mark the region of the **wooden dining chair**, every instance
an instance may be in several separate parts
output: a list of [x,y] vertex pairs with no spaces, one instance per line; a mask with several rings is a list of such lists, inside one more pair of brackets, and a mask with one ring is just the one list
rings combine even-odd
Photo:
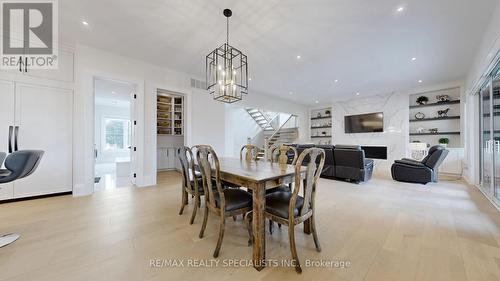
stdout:
[[[252,195],[243,190],[230,188],[223,189],[220,172],[220,164],[217,156],[214,150],[209,146],[198,146],[197,158],[202,176],[203,187],[205,194],[205,199],[204,218],[199,237],[203,238],[204,232],[206,227],[209,211],[220,217],[218,242],[212,257],[218,258],[224,234],[225,224],[226,217],[234,217],[238,215],[244,215],[252,210]],[[249,229],[249,223],[246,228]]]
[[251,161],[251,160],[256,161],[258,160],[259,149],[257,146],[249,144],[245,145],[240,149],[240,160],[244,160]]
[[271,147],[270,152],[270,159],[271,163],[288,164],[289,159],[288,156],[291,151],[293,154],[293,158],[290,164],[294,166],[297,160],[298,156],[298,154],[296,148],[294,147],[283,144],[276,144]]
[[[271,163],[276,163],[280,165],[287,165],[289,160],[288,155],[289,152],[293,153],[293,158],[290,164],[295,166],[298,157],[298,153],[295,147],[284,145],[286,144],[274,144],[270,149],[270,159]],[[274,192],[285,191],[291,191],[293,183],[286,185],[282,185],[278,187],[266,190],[266,195]],[[269,219],[269,231],[271,235],[273,232],[273,221]],[[278,223],[278,227],[281,228],[281,223]]]
[[[315,223],[315,199],[317,183],[324,165],[325,159],[325,153],[323,149],[317,148],[310,148],[303,151],[300,155],[295,165],[295,180],[293,190],[290,192],[279,191],[266,195],[266,206],[265,217],[278,223],[288,226],[288,233],[290,246],[292,257],[295,263],[295,269],[298,273],[302,272],[296,248],[294,232],[295,226],[302,223],[307,224],[311,228],[315,245],[318,252],[322,251],[321,250],[320,244]],[[305,178],[301,181],[301,168],[306,157],[310,157],[305,174]],[[303,196],[298,195],[302,186]]]
[[179,160],[181,168],[182,176],[182,197],[181,208],[178,215],[182,215],[184,208],[188,203],[188,198],[190,194],[194,199],[194,205],[193,210],[190,221],[190,224],[193,224],[197,211],[201,201],[200,197],[204,195],[204,191],[202,186],[202,182],[201,173],[196,170],[194,164],[194,159],[192,151],[189,147],[184,146],[177,149],[177,153]]

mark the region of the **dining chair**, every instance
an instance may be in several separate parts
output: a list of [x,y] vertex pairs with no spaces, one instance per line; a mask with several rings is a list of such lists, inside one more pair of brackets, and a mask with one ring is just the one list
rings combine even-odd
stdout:
[[[318,252],[322,251],[321,250],[320,244],[315,223],[315,199],[317,183],[324,165],[325,159],[325,153],[323,149],[317,148],[310,148],[303,151],[300,155],[295,165],[295,181],[292,191],[282,191],[276,192],[266,195],[266,206],[265,217],[280,224],[287,225],[291,254],[295,264],[295,270],[300,274],[302,271],[297,253],[295,241],[295,226],[302,223],[308,224],[311,228],[315,245]],[[306,167],[305,178],[301,181],[301,170],[305,157],[311,158]],[[303,191],[303,196],[298,195],[301,188]]]
[[[219,228],[219,234],[217,244],[212,257],[218,258],[224,234],[225,224],[226,217],[233,217],[239,215],[244,215],[252,210],[252,195],[245,191],[240,189],[235,189],[229,188],[223,189],[220,172],[220,164],[216,152],[209,146],[198,146],[197,158],[202,176],[203,187],[205,195],[204,214],[203,223],[199,234],[199,238],[203,238],[204,232],[206,227],[209,211],[220,217]],[[247,229],[251,234],[249,222],[247,220]],[[214,175],[214,180],[210,179]]]
[[184,146],[177,149],[177,154],[181,165],[182,179],[182,197],[181,208],[178,215],[182,215],[184,208],[188,203],[188,195],[191,195],[194,199],[194,205],[193,210],[190,221],[190,224],[193,224],[199,206],[201,201],[200,197],[205,194],[202,186],[202,180],[200,172],[196,171],[194,164],[194,159],[192,151],[189,147]]
[[251,160],[256,161],[258,160],[259,149],[257,146],[249,144],[245,145],[240,149],[240,160],[244,160],[251,161]]
[[270,159],[271,163],[288,164],[289,159],[288,156],[291,151],[293,154],[293,158],[290,164],[294,166],[296,162],[298,157],[297,149],[294,147],[283,144],[276,144],[271,147],[270,152]]
[[[290,146],[283,144],[274,144],[270,149],[270,159],[271,163],[277,163],[280,165],[287,165],[289,159],[288,155],[290,152],[293,153],[293,157],[290,163],[291,165],[295,165],[298,157],[298,153],[295,147]],[[278,187],[266,190],[266,195],[274,192],[285,191],[291,191],[293,182],[287,185],[282,185]],[[269,222],[269,231],[271,235],[273,232],[273,222],[271,219]],[[277,227],[281,228],[281,224],[279,222]]]

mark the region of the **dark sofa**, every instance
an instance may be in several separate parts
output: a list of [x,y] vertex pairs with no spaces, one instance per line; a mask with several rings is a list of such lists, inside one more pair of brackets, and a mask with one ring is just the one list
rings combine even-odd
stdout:
[[[331,145],[298,144],[293,144],[299,154],[307,148],[316,147],[324,149],[325,153],[325,164],[320,177],[334,179],[343,179],[358,183],[367,181],[371,178],[373,171],[373,160],[365,158],[364,152],[360,146],[340,145],[335,146]],[[310,160],[306,158],[305,161],[306,163]]]

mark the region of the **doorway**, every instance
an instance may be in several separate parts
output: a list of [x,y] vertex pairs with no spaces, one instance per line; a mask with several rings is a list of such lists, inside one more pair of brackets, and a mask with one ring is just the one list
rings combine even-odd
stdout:
[[95,97],[94,108],[94,159],[95,163],[94,168],[95,177],[94,182],[94,192],[105,190],[132,186],[134,183],[132,150],[134,146],[134,135],[132,122],[133,110],[133,96],[136,90],[136,85],[131,83],[102,78],[95,78],[94,83],[94,93]]
[[490,76],[483,87],[479,90],[480,134],[480,172],[481,178],[480,188],[487,197],[498,206],[500,206],[500,62]]
[[184,146],[185,120],[185,100],[183,94],[173,92],[161,89],[157,89],[156,98],[156,110],[157,124],[156,128],[157,136],[157,182],[162,183],[172,172],[180,170],[179,162],[177,158],[177,148]]

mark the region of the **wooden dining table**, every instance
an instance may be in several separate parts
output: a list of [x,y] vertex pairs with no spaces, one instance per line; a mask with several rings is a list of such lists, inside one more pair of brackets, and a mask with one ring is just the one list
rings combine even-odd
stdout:
[[[250,161],[233,158],[219,157],[220,167],[220,174],[222,180],[239,186],[246,187],[252,191],[253,197],[253,218],[252,225],[254,238],[253,241],[253,266],[259,271],[265,267],[265,200],[266,190],[278,187],[284,184],[288,184],[293,182],[295,177],[295,167],[292,165],[287,165],[262,161]],[[301,172],[301,177],[305,175],[306,167],[302,167]],[[304,222],[304,232],[308,233],[310,230]]]

